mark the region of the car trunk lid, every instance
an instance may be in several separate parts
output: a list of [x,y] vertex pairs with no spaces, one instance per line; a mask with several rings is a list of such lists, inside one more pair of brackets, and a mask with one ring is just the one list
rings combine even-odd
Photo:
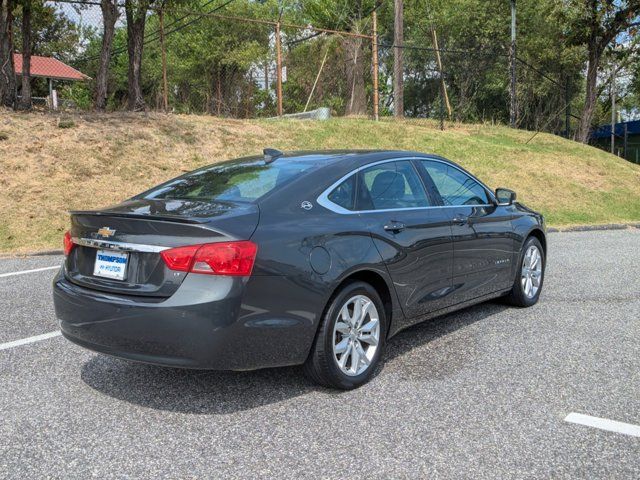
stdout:
[[[259,210],[255,204],[242,202],[134,199],[106,209],[95,211],[71,211],[71,234],[75,245],[66,261],[66,275],[69,280],[84,287],[108,292],[153,297],[168,297],[176,291],[187,274],[168,269],[159,253],[166,249],[181,246],[225,241],[248,240],[254,232],[259,220]],[[123,278],[106,278],[110,271],[104,270],[105,260],[123,262],[124,271],[117,274]],[[97,259],[101,265],[101,269],[97,270]]]

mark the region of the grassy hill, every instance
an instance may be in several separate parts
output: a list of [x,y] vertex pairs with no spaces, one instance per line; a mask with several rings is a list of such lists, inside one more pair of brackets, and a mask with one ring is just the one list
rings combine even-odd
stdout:
[[454,125],[442,132],[431,122],[375,122],[359,119],[334,119],[326,122],[257,120],[247,121],[227,120],[201,116],[145,115],[129,114],[73,116],[73,125],[68,126],[49,115],[0,112],[0,212],[0,252],[24,252],[61,247],[62,234],[68,225],[67,210],[103,207],[120,201],[164,180],[203,165],[238,156],[260,153],[266,145],[282,149],[388,148],[433,152],[454,160],[476,174],[491,187],[504,186],[517,190],[520,201],[545,214],[550,225],[561,226],[574,224],[640,221],[640,167],[596,149],[550,135],[540,134],[526,144],[533,133],[486,125]]

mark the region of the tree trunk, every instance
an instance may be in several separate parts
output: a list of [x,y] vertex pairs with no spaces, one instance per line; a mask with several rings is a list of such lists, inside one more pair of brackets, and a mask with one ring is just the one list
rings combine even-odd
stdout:
[[583,143],[587,143],[589,139],[592,119],[597,97],[596,89],[598,69],[603,49],[600,44],[598,37],[600,23],[598,19],[598,0],[588,0],[587,4],[589,11],[589,39],[587,47],[588,51],[588,60],[586,82],[585,100],[583,109],[577,134],[577,139]]
[[149,0],[125,0],[125,8],[127,23],[127,42],[129,63],[128,66],[128,109],[132,111],[140,111],[144,110],[146,106],[143,97],[141,85],[141,65],[142,61],[146,16],[149,4]]
[[11,108],[15,107],[16,95],[16,84],[13,57],[12,22],[13,20],[12,14],[13,2],[10,0],[0,0],[0,104]]
[[592,46],[590,42],[589,49],[589,57],[587,70],[585,100],[577,135],[577,140],[583,143],[587,143],[589,139],[592,119],[596,104],[597,94],[597,75],[602,53],[597,47],[597,45]]
[[365,88],[362,47],[362,39],[357,37],[345,37],[343,41],[343,45],[346,55],[346,78],[348,87],[349,95],[345,111],[345,115],[366,115],[366,109],[367,105]]
[[403,33],[403,0],[394,0],[394,68],[393,83],[394,115],[397,117],[404,117],[403,65]]
[[159,25],[160,39],[161,50],[162,72],[162,97],[163,103],[162,107],[165,114],[168,110],[168,88],[167,67],[166,48],[165,43],[164,20],[164,3],[162,7],[158,12]]
[[21,98],[18,104],[18,108],[22,110],[30,110],[32,107],[31,80],[30,69],[32,39],[31,38],[31,0],[23,0],[22,19],[22,69],[21,92]]
[[109,67],[115,29],[115,24],[118,17],[117,0],[101,0],[101,7],[103,19],[103,34],[99,64],[99,67],[97,75],[94,96],[94,106],[97,111],[105,111],[107,104]]

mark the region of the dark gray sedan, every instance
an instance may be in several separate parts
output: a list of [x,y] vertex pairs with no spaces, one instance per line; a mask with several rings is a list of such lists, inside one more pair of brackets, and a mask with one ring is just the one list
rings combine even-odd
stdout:
[[536,304],[542,288],[546,257],[544,217],[515,201],[515,193],[506,189],[491,190],[460,166],[435,155],[398,151],[362,151],[285,153],[267,149],[265,155],[223,162],[180,176],[120,204],[99,211],[71,211],[71,227],[64,237],[66,261],[54,281],[54,304],[65,337],[81,346],[120,358],[174,367],[241,370],[303,364],[308,375],[322,385],[345,389],[355,388],[370,379],[383,354],[385,342],[400,330],[435,316],[501,296],[520,308]]

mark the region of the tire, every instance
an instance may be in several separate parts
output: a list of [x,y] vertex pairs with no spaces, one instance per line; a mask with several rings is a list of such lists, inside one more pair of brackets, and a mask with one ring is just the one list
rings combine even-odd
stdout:
[[[376,290],[365,282],[357,281],[346,285],[335,294],[329,302],[322,319],[312,349],[304,366],[305,373],[312,380],[325,387],[347,390],[354,389],[369,381],[374,374],[384,350],[388,323],[382,301]],[[358,316],[356,309],[358,304],[365,314]],[[375,328],[375,316],[379,320]],[[341,367],[340,362],[345,363]]]
[[[519,256],[518,268],[512,289],[505,299],[509,304],[520,307],[530,307],[537,303],[543,286],[546,263],[545,253],[539,240],[531,235],[525,242]],[[525,264],[531,262],[531,258],[528,254],[532,249],[536,249],[539,256],[535,268]],[[531,283],[527,285],[527,280],[524,278],[527,271],[529,272],[529,280]],[[537,285],[535,285],[536,280],[534,270],[538,272],[539,276]]]

